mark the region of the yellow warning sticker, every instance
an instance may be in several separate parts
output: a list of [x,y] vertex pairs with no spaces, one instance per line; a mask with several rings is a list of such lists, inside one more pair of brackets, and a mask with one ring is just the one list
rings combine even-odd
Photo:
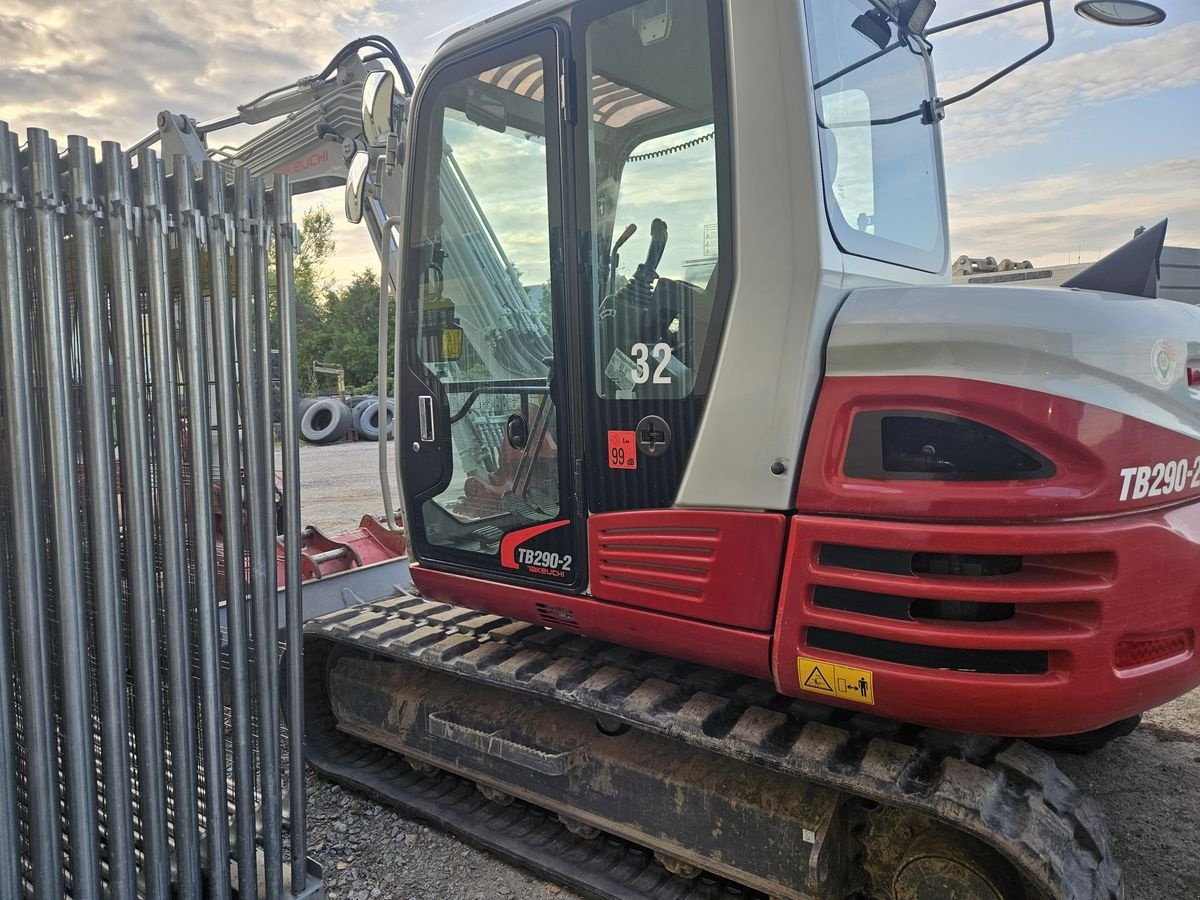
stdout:
[[456,326],[444,328],[442,332],[442,358],[446,361],[457,361],[462,357],[463,335],[463,329]]
[[834,698],[854,701],[874,706],[873,672],[865,669],[843,666],[799,656],[797,663],[800,686],[804,690]]

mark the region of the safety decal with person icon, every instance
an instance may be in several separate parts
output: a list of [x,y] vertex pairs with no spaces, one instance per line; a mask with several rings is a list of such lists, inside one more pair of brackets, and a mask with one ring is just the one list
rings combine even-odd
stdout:
[[800,685],[803,690],[867,704],[874,705],[873,673],[867,669],[837,665],[831,663],[798,656],[797,666]]

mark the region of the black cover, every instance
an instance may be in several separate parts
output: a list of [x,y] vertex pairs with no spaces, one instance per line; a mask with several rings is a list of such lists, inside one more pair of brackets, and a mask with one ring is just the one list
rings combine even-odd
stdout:
[[1164,244],[1168,221],[1164,220],[1136,235],[1129,241],[1063,283],[1063,287],[1103,291],[1141,297],[1153,298],[1157,296],[1161,252]]

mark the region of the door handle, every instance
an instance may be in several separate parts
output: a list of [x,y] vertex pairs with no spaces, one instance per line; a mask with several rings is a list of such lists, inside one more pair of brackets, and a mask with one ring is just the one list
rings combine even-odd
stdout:
[[419,417],[420,439],[424,442],[431,442],[435,440],[434,408],[433,397],[429,395],[421,395],[418,399],[419,406],[418,411]]

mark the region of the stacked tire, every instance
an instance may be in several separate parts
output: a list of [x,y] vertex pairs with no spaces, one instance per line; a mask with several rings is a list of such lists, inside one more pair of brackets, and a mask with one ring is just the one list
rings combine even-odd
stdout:
[[356,398],[358,402],[352,402],[352,427],[360,439],[363,437],[361,422],[362,416],[369,406],[377,400],[375,394],[361,398]]
[[373,441],[378,441],[382,431],[385,440],[393,437],[394,404],[392,400],[388,399],[385,404],[381,404],[380,399],[376,398],[356,408],[356,429],[361,439]]
[[353,417],[351,409],[338,398],[306,398],[301,401],[299,410],[301,438],[308,443],[320,445],[335,443],[345,438],[353,426]]

